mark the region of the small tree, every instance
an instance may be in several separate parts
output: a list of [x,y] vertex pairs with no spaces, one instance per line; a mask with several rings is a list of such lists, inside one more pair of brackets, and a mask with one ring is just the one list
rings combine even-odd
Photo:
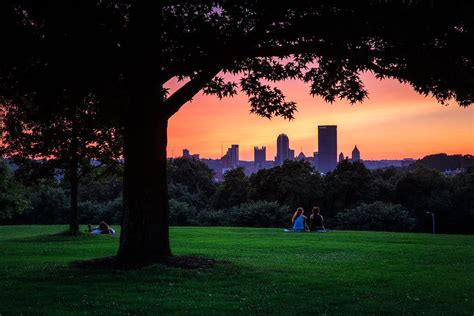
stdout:
[[44,116],[37,107],[18,106],[16,103],[6,102],[5,131],[3,138],[5,145],[0,152],[8,157],[21,168],[35,172],[55,174],[59,173],[69,182],[70,202],[69,231],[71,235],[76,235],[79,230],[78,195],[79,182],[81,177],[91,172],[94,167],[91,163],[93,159],[110,166],[117,163],[117,159],[121,153],[121,137],[117,129],[102,121],[95,111],[94,99],[89,97],[79,98],[66,97],[70,94],[64,94],[64,105],[52,115]]
[[233,206],[237,206],[241,204],[249,201],[249,180],[247,176],[246,176],[242,167],[240,167],[227,171],[224,175],[224,180],[222,184],[218,187],[216,193],[214,197],[214,207],[218,209],[221,208],[229,208]]

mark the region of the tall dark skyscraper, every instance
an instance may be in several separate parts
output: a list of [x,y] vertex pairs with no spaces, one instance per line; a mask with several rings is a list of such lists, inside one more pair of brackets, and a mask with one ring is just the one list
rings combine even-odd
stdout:
[[318,127],[318,156],[319,172],[326,173],[335,169],[337,165],[337,125],[323,125]]
[[288,159],[289,157],[289,139],[287,135],[285,134],[280,134],[277,139],[277,154],[275,158],[275,164],[278,165],[282,165],[284,161]]
[[264,146],[260,148],[256,146],[254,148],[254,165],[257,166],[261,166],[266,160],[266,147]]
[[228,149],[230,150],[230,160],[233,167],[235,167],[239,165],[239,145],[234,144],[230,146],[232,147]]

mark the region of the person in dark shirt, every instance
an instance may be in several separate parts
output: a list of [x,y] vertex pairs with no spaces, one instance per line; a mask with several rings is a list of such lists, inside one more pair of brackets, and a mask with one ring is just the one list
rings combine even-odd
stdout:
[[323,217],[320,213],[320,211],[319,207],[313,207],[312,212],[312,213],[310,216],[310,227],[311,231],[314,231],[325,230]]

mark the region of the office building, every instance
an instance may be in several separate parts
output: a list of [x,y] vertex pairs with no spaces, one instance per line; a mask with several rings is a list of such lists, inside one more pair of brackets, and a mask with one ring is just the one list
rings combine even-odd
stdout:
[[318,127],[318,156],[319,172],[326,173],[332,171],[336,168],[337,164],[337,125],[323,125]]
[[264,146],[260,148],[256,146],[254,148],[254,165],[257,166],[261,166],[265,163],[266,159],[266,147]]
[[277,139],[277,154],[275,158],[275,164],[278,165],[282,165],[284,161],[288,159],[289,157],[290,150],[289,149],[289,140],[288,136],[284,134],[280,134]]

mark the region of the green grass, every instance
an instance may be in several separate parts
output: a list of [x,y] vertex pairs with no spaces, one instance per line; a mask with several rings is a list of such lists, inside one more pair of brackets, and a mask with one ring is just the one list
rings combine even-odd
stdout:
[[317,313],[322,314],[399,313],[454,314],[472,315],[474,311],[474,236],[410,234],[405,233],[347,232],[338,231],[322,234],[286,234],[278,229],[213,228],[180,227],[171,228],[172,249],[176,255],[199,255],[227,261],[207,270],[200,269],[190,270],[154,265],[139,270],[121,271],[80,270],[70,265],[72,261],[115,255],[119,236],[95,236],[85,235],[78,237],[53,235],[64,230],[63,226],[0,226],[0,314],[38,313],[51,314],[70,313],[99,314],[161,314],[165,313],[220,314],[254,314],[258,313],[287,314]]

